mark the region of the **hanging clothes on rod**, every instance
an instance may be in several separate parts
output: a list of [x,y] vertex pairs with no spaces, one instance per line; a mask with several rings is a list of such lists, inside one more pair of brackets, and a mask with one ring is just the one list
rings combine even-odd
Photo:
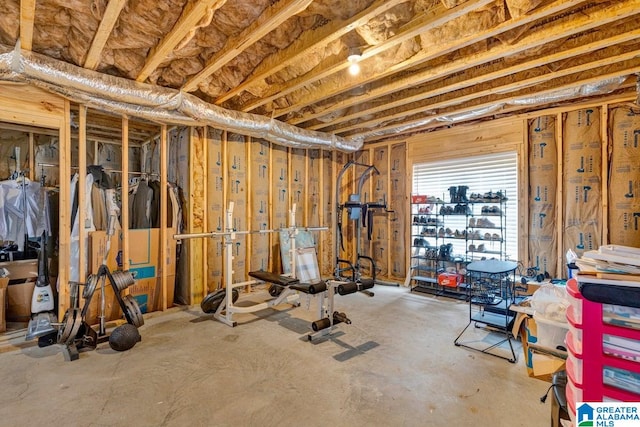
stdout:
[[47,231],[44,204],[44,192],[40,183],[32,181],[23,175],[15,179],[0,181],[0,240],[16,243],[18,251],[25,251],[25,238],[40,236],[43,231]]

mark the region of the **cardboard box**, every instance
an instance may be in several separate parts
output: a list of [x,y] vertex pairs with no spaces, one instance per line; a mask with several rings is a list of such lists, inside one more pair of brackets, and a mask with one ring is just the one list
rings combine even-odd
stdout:
[[26,279],[36,279],[38,275],[38,261],[35,259],[31,259],[29,260],[24,260],[5,262],[0,263],[0,268],[5,268],[8,272],[8,276],[9,280],[14,282],[19,281],[26,281]]
[[29,322],[31,315],[31,302],[35,281],[27,282],[7,285],[7,299],[6,320],[14,322]]
[[[102,265],[107,248],[107,235],[105,230],[89,232],[88,266],[87,271],[90,274],[96,274],[100,266]],[[117,269],[117,255],[120,249],[119,246],[119,236],[115,233],[110,240],[110,246],[106,264],[111,271]]]
[[[117,301],[111,284],[107,281],[105,284],[105,317],[106,321],[116,320],[123,317],[121,308]],[[85,319],[90,325],[94,325],[99,324],[102,291],[99,283],[98,286],[93,295],[90,302]],[[81,304],[81,309],[84,305],[84,300]]]
[[[165,244],[168,250],[166,260],[162,263],[160,257],[160,228],[152,228],[150,229],[137,229],[129,231],[129,264],[132,271],[135,269],[139,270],[145,268],[149,271],[141,278],[158,277],[162,268],[164,268],[164,274],[168,276],[175,275],[176,269],[176,247],[177,243],[173,236],[177,231],[173,228],[167,228]],[[122,242],[120,242],[120,252],[118,258],[118,264],[122,266]]]
[[[142,312],[143,313],[154,311],[159,311],[163,309],[161,285],[161,279],[157,277],[138,279],[135,284],[129,287],[130,294],[135,298],[139,305]],[[166,291],[167,307],[171,307],[173,303],[175,288],[175,276],[168,276],[167,279]]]
[[9,278],[0,278],[0,332],[6,332],[6,323],[5,310],[6,302],[7,287],[9,282]]
[[[176,249],[177,243],[173,237],[176,232],[175,228],[167,228],[166,246],[168,250],[164,265],[160,259],[160,228],[151,228],[149,229],[137,229],[129,230],[129,265],[131,270],[137,270],[146,269],[145,277],[158,277],[160,273],[160,266],[164,267],[166,275],[175,275],[176,267]],[[89,232],[89,261],[88,272],[96,274],[103,261],[106,250],[107,236],[105,230]],[[124,264],[122,259],[123,253],[122,233],[118,232],[111,237],[110,251],[107,260],[107,267],[112,271],[119,269]]]
[[531,344],[538,345],[537,326],[535,320],[528,315],[521,324],[521,339],[528,376],[550,382],[554,373],[564,369],[565,365],[565,360],[561,358],[540,350],[532,348]]

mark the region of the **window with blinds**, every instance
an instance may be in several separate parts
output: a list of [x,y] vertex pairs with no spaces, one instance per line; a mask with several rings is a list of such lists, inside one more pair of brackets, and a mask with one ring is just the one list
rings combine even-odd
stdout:
[[[507,259],[518,261],[518,243],[517,222],[518,214],[517,191],[518,187],[517,160],[516,151],[477,156],[419,164],[414,164],[412,194],[418,194],[438,197],[446,202],[450,201],[448,188],[454,186],[468,186],[467,197],[472,193],[483,193],[501,191],[505,192],[508,199],[506,203],[506,253]],[[464,253],[463,242],[458,242],[459,247],[454,246],[454,252]]]

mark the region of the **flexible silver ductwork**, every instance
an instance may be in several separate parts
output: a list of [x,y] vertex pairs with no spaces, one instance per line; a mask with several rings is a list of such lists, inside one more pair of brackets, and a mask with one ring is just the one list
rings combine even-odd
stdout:
[[168,124],[177,124],[191,126],[209,126],[240,134],[263,139],[281,145],[297,148],[318,148],[351,152],[359,150],[363,144],[363,139],[349,139],[326,133],[306,130],[259,115],[229,110],[207,103],[193,95],[176,90],[137,82],[89,70],[35,53],[0,45],[0,81],[7,81],[28,83],[94,108]]

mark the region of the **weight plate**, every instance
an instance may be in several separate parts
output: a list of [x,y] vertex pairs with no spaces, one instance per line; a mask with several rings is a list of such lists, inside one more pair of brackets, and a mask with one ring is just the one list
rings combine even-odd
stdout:
[[209,294],[202,300],[201,304],[201,308],[203,312],[208,314],[215,313],[222,302],[224,298],[225,294],[225,289],[219,289]]
[[74,315],[72,309],[68,309],[65,313],[61,324],[58,330],[57,342],[60,344],[64,344],[69,340],[73,323],[73,317]]
[[81,311],[78,307],[73,309],[74,314],[74,318],[70,336],[70,339],[73,340],[76,336],[83,322]]
[[278,297],[282,292],[284,288],[280,286],[276,285],[271,285],[268,290],[270,295],[273,297]]
[[125,316],[131,319],[131,323],[136,327],[141,327],[144,323],[144,319],[142,315],[141,311],[137,302],[131,295],[126,295],[123,299],[126,311]]
[[113,280],[116,287],[120,292],[126,289],[131,285],[135,284],[135,281],[131,273],[127,271],[128,272],[120,271],[113,271],[112,276]]
[[83,290],[83,297],[84,299],[88,299],[92,296],[95,291],[97,286],[98,278],[96,275],[91,274],[88,278]]
[[60,344],[67,344],[73,340],[78,332],[79,329],[82,324],[82,319],[81,310],[77,308],[68,309],[64,316],[62,324],[58,332],[58,337],[57,342]]
[[[201,308],[204,313],[210,314],[216,312],[219,306],[224,300],[226,296],[225,289],[220,289],[211,293],[204,298],[201,303]],[[239,296],[239,292],[235,287],[232,291],[232,302],[234,303],[238,300]]]

